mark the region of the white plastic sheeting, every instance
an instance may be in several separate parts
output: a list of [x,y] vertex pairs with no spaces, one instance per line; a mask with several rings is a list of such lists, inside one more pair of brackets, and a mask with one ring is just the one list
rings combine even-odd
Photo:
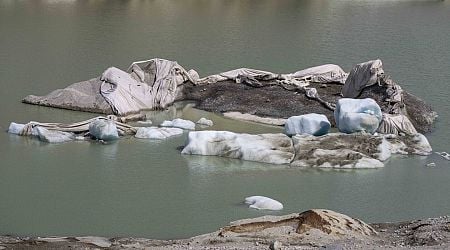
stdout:
[[385,134],[397,134],[397,135],[401,133],[408,134],[412,135],[417,133],[417,131],[407,116],[400,114],[389,114],[383,113],[383,117],[379,127],[378,132]]
[[198,80],[198,84],[210,84],[227,80],[235,80],[240,75],[252,77],[258,80],[279,80],[287,84],[291,83],[295,85],[304,85],[309,82],[326,83],[333,82],[344,83],[348,74],[344,72],[340,66],[332,64],[327,64],[309,68],[292,73],[284,74],[279,74],[267,71],[247,68],[240,68],[205,77]]
[[342,92],[343,97],[350,98],[355,98],[359,96],[361,92],[364,88],[375,84],[378,80],[379,76],[383,75],[384,71],[382,67],[382,63],[380,59],[374,60],[358,64],[352,69],[347,78],[343,87]]
[[[103,81],[100,88],[100,92],[102,95],[111,106],[115,114],[122,115],[139,112],[141,110],[148,110],[158,108],[165,108],[174,102],[177,94],[177,88],[186,81],[189,80],[195,83],[195,80],[191,78],[187,71],[176,62],[158,58],[145,61],[136,62],[132,63],[127,72],[121,70],[114,67],[108,68],[102,75],[100,79]],[[196,71],[191,71],[192,74]]]

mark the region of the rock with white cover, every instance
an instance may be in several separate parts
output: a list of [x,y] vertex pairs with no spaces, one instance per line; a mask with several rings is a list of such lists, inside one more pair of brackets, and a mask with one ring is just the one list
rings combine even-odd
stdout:
[[135,136],[136,138],[147,139],[157,139],[162,140],[173,136],[182,134],[183,130],[179,128],[168,128],[148,127],[138,127]]
[[285,126],[285,133],[290,136],[298,134],[308,134],[318,136],[322,135],[327,134],[331,126],[331,125],[326,116],[319,114],[312,113],[298,116],[293,116],[287,119]]
[[204,126],[213,126],[213,121],[205,118],[203,117],[199,119],[196,123]]
[[255,135],[235,133],[226,131],[196,131],[194,132],[189,132],[187,144],[181,154],[205,155],[220,156],[245,160],[276,164],[289,164],[294,157],[294,150],[292,140],[287,136],[283,134],[261,134]]
[[160,124],[161,127],[174,127],[189,130],[195,130],[195,123],[191,121],[178,118],[175,119],[171,121],[167,121],[167,120]]
[[44,142],[53,143],[61,143],[65,142],[72,141],[75,139],[75,135],[73,133],[60,131],[53,130],[49,130],[45,128],[38,126],[32,129],[35,131],[37,131],[36,132],[38,139]]
[[253,196],[245,198],[245,204],[249,205],[249,208],[252,208],[260,210],[282,210],[283,208],[283,204],[276,200],[267,197],[261,196]]
[[352,69],[348,76],[342,89],[342,93],[343,97],[350,98],[355,98],[359,96],[363,89],[369,86],[373,85],[378,82],[380,76],[384,74],[382,63],[383,62],[379,59],[374,60],[358,64]]
[[13,134],[20,135],[25,126],[25,124],[21,124],[13,122],[11,122],[8,129],[8,133]]
[[368,98],[364,99],[359,99],[343,98],[338,100],[334,114],[336,125],[341,132],[348,133],[363,132],[367,132],[372,134],[376,132],[382,119],[382,113],[380,108],[378,104],[372,99]]
[[111,140],[115,140],[119,138],[119,136],[117,128],[115,122],[111,120],[100,119],[96,119],[89,124],[89,133],[94,137],[97,139],[107,141]]

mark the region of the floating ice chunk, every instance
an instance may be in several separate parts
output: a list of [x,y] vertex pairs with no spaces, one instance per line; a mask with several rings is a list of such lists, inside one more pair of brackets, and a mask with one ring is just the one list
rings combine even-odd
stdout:
[[450,160],[450,154],[446,152],[434,152],[437,154],[441,156],[447,160]]
[[201,125],[208,126],[213,126],[213,121],[205,118],[203,117],[199,119],[196,123]]
[[179,119],[181,118],[177,118],[171,121],[165,121],[159,126],[166,127],[173,127],[185,129],[190,130],[195,130],[195,123],[191,121],[187,120]]
[[341,132],[347,133],[351,133],[364,131],[373,134],[377,129],[382,119],[382,115],[381,110],[378,104],[371,98],[361,99],[342,98],[338,100],[336,108],[334,112],[335,121],[338,128]]
[[225,131],[195,131],[193,132],[189,132],[188,138],[188,142],[181,153],[183,154],[204,155],[213,155],[245,160],[277,164],[289,164],[294,156],[294,150],[292,140],[287,136],[281,133],[275,134],[260,134],[256,135],[242,134]]
[[13,122],[11,122],[9,127],[8,129],[8,133],[19,135],[22,131],[25,126],[25,124],[21,124]]
[[75,139],[75,135],[73,133],[60,131],[53,130],[49,130],[45,128],[38,126],[33,129],[37,132],[37,135],[38,139],[44,142],[53,143],[61,143],[71,141]]
[[138,128],[136,133],[135,136],[136,138],[147,139],[160,139],[160,140],[177,135],[183,134],[183,130],[179,128],[168,128],[148,127],[141,127],[139,128]]
[[137,123],[145,125],[151,125],[152,123],[152,121],[150,120],[147,120],[143,121],[137,121]]
[[283,208],[283,204],[278,201],[275,200],[267,197],[261,196],[253,196],[245,198],[245,204],[249,204],[249,208],[252,208],[260,210],[282,210]]
[[312,113],[298,116],[293,116],[287,119],[285,126],[285,134],[289,135],[304,134],[308,134],[318,136],[322,135],[327,134],[331,126],[331,125],[326,116],[319,114]]
[[91,135],[97,139],[106,141],[118,139],[119,137],[116,125],[112,120],[97,119],[95,120],[89,124],[89,132]]

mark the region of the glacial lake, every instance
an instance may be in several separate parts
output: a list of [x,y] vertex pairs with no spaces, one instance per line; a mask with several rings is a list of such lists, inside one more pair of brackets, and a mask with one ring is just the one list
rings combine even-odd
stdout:
[[[348,72],[354,64],[378,58],[382,59],[386,72],[405,89],[432,104],[439,115],[434,131],[426,135],[435,151],[449,151],[450,103],[450,1],[328,1],[322,0],[288,1],[189,1],[116,1],[0,0],[0,200],[0,234],[25,235],[70,235],[137,236],[162,239],[187,237],[213,231],[233,220],[270,214],[286,214],[314,208],[328,208],[370,222],[398,221],[450,214],[450,162],[435,154],[425,157],[392,157],[383,169],[340,171],[311,169],[303,170],[215,157],[183,156],[178,149],[186,141],[186,135],[159,142],[126,138],[107,145],[97,143],[79,142],[53,145],[5,133],[11,121],[72,122],[94,117],[94,114],[27,105],[19,101],[28,94],[42,95],[76,82],[96,77],[111,65],[124,69],[133,61],[157,57],[177,60],[183,67],[196,69],[201,76],[241,67],[263,69],[281,73],[292,72],[312,66],[329,63],[338,64]],[[280,132],[281,128],[228,120],[219,115],[179,106],[164,112],[148,112],[155,123],[176,117],[195,120],[203,116],[212,119],[216,124],[211,129],[253,133]],[[281,201],[285,207],[281,212],[265,212],[248,209],[241,201],[249,195],[265,195]],[[436,167],[425,167],[429,162],[436,162]]]

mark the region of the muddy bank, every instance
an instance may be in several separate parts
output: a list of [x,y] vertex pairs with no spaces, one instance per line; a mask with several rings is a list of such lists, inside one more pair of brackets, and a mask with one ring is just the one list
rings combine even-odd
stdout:
[[405,248],[410,249],[448,249],[450,245],[450,217],[446,216],[442,217],[395,223],[383,223],[367,224],[361,221],[330,210],[314,209],[298,214],[293,214],[282,216],[266,216],[233,222],[215,232],[180,240],[157,240],[142,238],[114,238],[92,237],[24,237],[0,236],[0,249],[59,249],[63,248],[88,249],[106,248],[111,249],[259,249],[365,249]]

